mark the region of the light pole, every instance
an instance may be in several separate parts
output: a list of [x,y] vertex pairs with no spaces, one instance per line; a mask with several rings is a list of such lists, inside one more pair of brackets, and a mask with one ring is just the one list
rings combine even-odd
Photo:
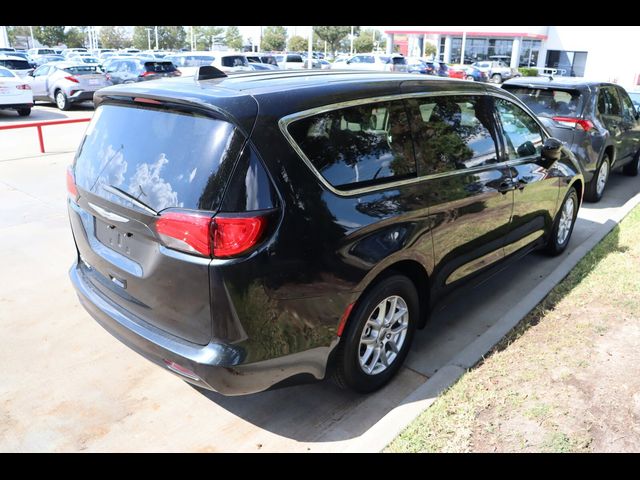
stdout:
[[148,27],[144,28],[146,29],[148,36],[148,50],[151,50],[151,36],[150,36],[152,28]]
[[155,26],[155,49],[156,51],[159,50],[158,33],[158,28],[159,27]]
[[29,26],[31,42],[30,48],[31,48],[35,47],[34,43],[34,39],[32,26]]
[[351,26],[350,44],[350,55],[353,55],[353,44],[354,30],[354,26]]
[[309,33],[308,48],[308,58],[309,64],[308,68],[312,70],[313,64],[313,48],[312,50],[313,42],[313,28],[312,26]]

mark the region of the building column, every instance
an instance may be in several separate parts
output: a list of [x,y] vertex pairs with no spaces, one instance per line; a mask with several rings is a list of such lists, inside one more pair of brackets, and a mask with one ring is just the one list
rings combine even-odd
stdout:
[[445,38],[444,51],[443,58],[443,62],[448,63],[450,63],[451,55],[451,51],[452,37],[448,34]]
[[8,37],[6,26],[0,26],[0,47],[10,47]]
[[394,38],[394,34],[387,34],[386,51],[387,54],[389,54],[393,53],[393,46]]
[[434,40],[436,48],[436,53],[434,57],[435,60],[439,60],[440,58],[440,34],[436,34],[435,36],[434,34]]
[[521,38],[517,37],[513,39],[512,50],[510,65],[511,68],[518,68],[519,64],[520,53],[521,47]]

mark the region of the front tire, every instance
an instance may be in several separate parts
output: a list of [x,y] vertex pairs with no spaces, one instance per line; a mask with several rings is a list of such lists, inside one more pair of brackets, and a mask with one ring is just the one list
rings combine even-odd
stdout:
[[566,248],[569,242],[576,220],[579,206],[579,199],[575,188],[571,187],[568,192],[558,213],[550,236],[546,246],[546,251],[549,255],[554,256],[561,254]]
[[492,82],[498,84],[502,83],[502,76],[499,74],[493,74],[491,77]]
[[473,76],[471,75],[467,75],[466,78],[466,80],[470,81],[474,81],[475,80]]
[[601,200],[609,177],[610,171],[611,161],[608,154],[605,154],[599,166],[587,187],[585,195],[585,199],[591,202],[597,202]]
[[58,90],[55,95],[55,99],[57,107],[61,110],[65,111],[69,110],[71,106],[66,95],[62,90]]
[[353,311],[336,351],[336,362],[333,379],[341,388],[349,388],[362,393],[368,393],[379,389],[392,379],[400,368],[409,351],[418,319],[419,311],[419,301],[415,286],[407,277],[400,275],[393,275],[382,280],[361,298]]

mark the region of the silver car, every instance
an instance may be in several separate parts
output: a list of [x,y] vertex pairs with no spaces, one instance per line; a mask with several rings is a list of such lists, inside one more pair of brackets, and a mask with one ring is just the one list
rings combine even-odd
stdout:
[[32,88],[34,100],[54,101],[59,109],[68,111],[73,103],[92,100],[94,92],[101,88],[112,85],[98,66],[75,62],[63,61],[61,62],[48,63],[39,67],[30,75],[33,76]]

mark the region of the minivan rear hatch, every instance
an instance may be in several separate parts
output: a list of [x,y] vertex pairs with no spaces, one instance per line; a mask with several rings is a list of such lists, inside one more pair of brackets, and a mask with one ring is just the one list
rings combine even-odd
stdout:
[[96,290],[119,307],[146,323],[187,341],[203,345],[210,342],[212,318],[208,269],[211,259],[205,256],[185,253],[167,248],[158,233],[156,223],[168,212],[197,212],[205,217],[212,217],[219,207],[227,179],[244,142],[244,137],[233,124],[219,116],[209,116],[187,108],[162,106],[158,101],[142,99],[143,103],[101,104],[97,109],[79,149],[70,175],[77,188],[78,200],[69,202],[72,228],[80,256],[79,266]]

